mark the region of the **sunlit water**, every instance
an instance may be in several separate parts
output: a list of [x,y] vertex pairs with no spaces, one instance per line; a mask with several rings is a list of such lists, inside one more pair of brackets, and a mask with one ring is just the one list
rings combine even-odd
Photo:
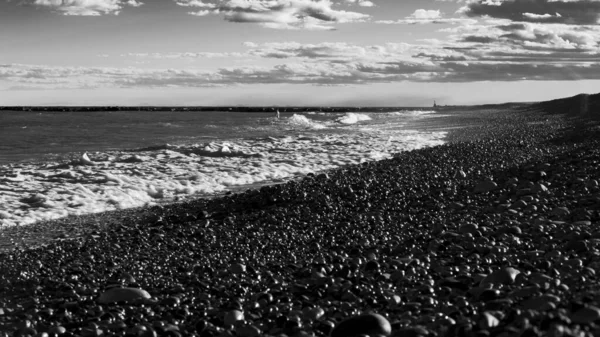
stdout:
[[432,111],[401,111],[389,113],[284,113],[278,118],[272,113],[261,113],[165,111],[120,112],[0,112],[0,225],[20,225],[77,214],[82,214],[147,205],[199,195],[210,195],[246,185],[281,181],[309,173],[362,162],[388,158],[397,152],[442,144],[446,132],[422,132],[414,128],[415,123],[425,118],[436,118]]

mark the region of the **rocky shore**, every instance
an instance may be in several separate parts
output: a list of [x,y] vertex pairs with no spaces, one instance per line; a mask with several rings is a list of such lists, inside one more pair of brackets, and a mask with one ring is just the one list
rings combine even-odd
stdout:
[[0,255],[0,336],[388,336],[600,336],[600,295],[597,272],[600,266],[600,144],[597,132],[563,116],[520,108],[471,112],[443,111],[446,120],[422,127],[432,129],[444,121],[449,128],[456,124],[448,145],[401,153],[394,158],[307,176],[302,180],[219,197],[135,211],[110,218],[97,217],[98,227],[72,239],[65,236],[37,249],[17,250]]

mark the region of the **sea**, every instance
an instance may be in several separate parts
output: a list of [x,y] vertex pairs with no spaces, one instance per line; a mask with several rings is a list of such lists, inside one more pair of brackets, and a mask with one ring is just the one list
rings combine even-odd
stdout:
[[209,196],[265,184],[278,183],[342,166],[391,158],[395,153],[443,144],[447,132],[419,130],[418,124],[424,120],[440,117],[439,113],[422,109],[399,109],[395,111],[325,112],[319,111],[281,112],[279,117],[272,112],[208,111],[0,111],[0,226],[23,225],[70,216],[172,202],[200,196]]

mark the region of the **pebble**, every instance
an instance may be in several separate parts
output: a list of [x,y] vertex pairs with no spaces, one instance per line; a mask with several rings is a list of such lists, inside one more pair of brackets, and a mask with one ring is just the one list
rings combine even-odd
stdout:
[[551,211],[551,215],[555,217],[562,218],[570,214],[570,212],[568,208],[564,207],[556,207]]
[[588,324],[600,320],[600,308],[591,305],[582,308],[572,314],[570,318],[575,323]]
[[232,310],[224,314],[224,322],[226,326],[233,325],[237,322],[245,319],[244,314],[242,311],[238,310]]
[[542,311],[551,310],[556,308],[555,302],[559,302],[553,298],[549,296],[539,296],[530,298],[522,303],[523,309],[529,310],[533,310]]
[[261,332],[259,328],[253,325],[245,325],[241,327],[236,329],[236,336],[245,337],[257,337],[261,335]]
[[378,314],[366,314],[358,316],[352,317],[343,321],[335,326],[335,327],[331,332],[330,337],[351,337],[363,335],[367,335],[371,336],[375,335],[388,336],[391,334],[391,326],[388,320],[384,317]]
[[232,264],[230,269],[231,273],[238,275],[246,272],[246,266],[243,264],[239,263],[235,263],[233,264]]
[[491,313],[486,311],[482,313],[480,318],[478,324],[481,329],[488,329],[493,328],[499,325],[500,321],[500,320]]
[[507,268],[502,268],[496,271],[487,276],[481,281],[481,285],[494,284],[500,284],[509,285],[514,283],[516,278],[520,271],[514,268],[510,267],[505,267]]
[[487,181],[482,181],[477,184],[474,190],[475,193],[485,193],[490,192],[498,188],[498,186],[495,182],[486,180]]
[[532,192],[536,194],[540,194],[547,193],[548,191],[548,187],[541,183],[536,183],[531,189]]
[[118,302],[132,302],[137,300],[150,299],[151,295],[146,291],[142,289],[136,288],[112,288],[99,295],[98,302],[102,304],[106,304]]

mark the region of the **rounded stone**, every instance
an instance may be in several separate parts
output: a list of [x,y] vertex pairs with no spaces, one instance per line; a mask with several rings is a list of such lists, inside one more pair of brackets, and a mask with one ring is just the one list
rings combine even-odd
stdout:
[[470,224],[465,224],[460,226],[459,228],[459,232],[463,234],[467,234],[468,233],[473,235],[474,234],[475,234],[478,229],[478,227],[476,224],[468,223]]
[[588,306],[583,308],[582,308],[577,311],[571,315],[571,320],[575,323],[587,324],[591,323],[600,319],[600,308],[593,306]]
[[244,337],[257,337],[261,335],[261,332],[259,328],[253,325],[246,325],[236,329],[237,336]]
[[500,322],[499,319],[489,312],[485,311],[487,312],[483,312],[480,318],[478,323],[481,329],[488,329],[493,328],[499,325]]
[[130,302],[132,301],[151,298],[150,294],[146,291],[142,289],[136,288],[111,288],[100,295],[98,299],[98,303],[105,304],[119,302]]
[[231,273],[236,274],[242,274],[246,272],[246,266],[243,264],[239,263],[235,263],[231,265],[230,269]]
[[349,318],[338,324],[332,331],[330,335],[332,337],[350,337],[362,335],[376,335],[389,336],[391,333],[391,326],[388,320],[384,317],[378,314],[371,313],[369,314],[365,314]]
[[224,317],[224,321],[225,325],[232,325],[236,323],[238,321],[244,320],[244,314],[242,311],[238,310],[232,310],[228,312],[227,312]]
[[503,268],[494,272],[487,276],[481,281],[481,285],[492,284],[504,284],[508,285],[514,283],[517,275],[521,273],[517,269],[510,267],[506,267],[508,268]]
[[523,308],[527,310],[531,310],[544,311],[555,309],[556,307],[555,301],[549,296],[536,296],[529,299],[523,302]]
[[313,307],[315,308],[306,307],[308,308],[303,309],[303,317],[307,319],[313,320],[317,320],[321,318],[325,313],[325,312],[322,308],[318,307]]
[[475,193],[486,193],[495,190],[498,186],[495,182],[487,180],[486,181],[482,181],[477,184],[474,190]]

